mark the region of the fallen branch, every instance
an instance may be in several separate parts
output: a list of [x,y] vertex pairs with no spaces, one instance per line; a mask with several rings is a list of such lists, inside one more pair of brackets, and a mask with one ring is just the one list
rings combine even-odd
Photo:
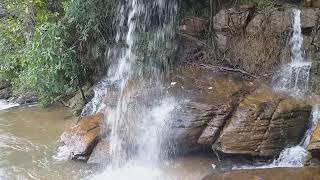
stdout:
[[219,67],[217,68],[221,71],[227,71],[240,73],[247,76],[254,78],[258,78],[258,77],[249,73],[245,71],[240,69],[236,69],[227,67]]

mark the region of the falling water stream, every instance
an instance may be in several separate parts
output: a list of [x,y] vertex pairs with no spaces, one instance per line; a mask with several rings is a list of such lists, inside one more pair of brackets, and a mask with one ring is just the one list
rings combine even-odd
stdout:
[[[292,35],[290,42],[291,50],[291,62],[282,67],[280,75],[276,79],[275,85],[275,89],[289,94],[294,96],[303,97],[308,90],[309,79],[311,66],[311,62],[305,60],[303,56],[303,38],[301,26],[301,11],[295,8],[292,13],[293,21],[293,25],[292,26],[293,30]],[[312,115],[310,121],[309,127],[305,134],[305,136],[301,142],[296,146],[287,148],[282,151],[278,158],[274,160],[271,164],[267,165],[257,166],[246,166],[234,167],[234,169],[246,169],[265,168],[288,167],[303,167],[308,154],[307,147],[309,143],[311,136],[312,132],[316,126],[317,121],[320,117],[320,111],[318,106],[314,106],[312,111]]]
[[290,41],[291,51],[291,62],[284,65],[281,69],[281,73],[276,77],[275,88],[278,90],[288,92],[292,94],[301,95],[308,91],[310,71],[312,63],[303,57],[303,38],[301,26],[301,11],[295,8],[292,13],[293,20],[292,31],[292,36]]
[[[160,165],[165,162],[161,155],[161,146],[162,128],[167,120],[170,120],[170,112],[174,110],[177,104],[174,98],[168,96],[164,90],[161,80],[164,75],[161,71],[167,67],[167,63],[164,54],[166,49],[174,49],[173,37],[174,35],[174,24],[177,7],[175,0],[161,0],[153,1],[131,0],[127,0],[119,3],[118,9],[117,28],[117,34],[115,40],[116,44],[126,44],[122,47],[116,46],[107,50],[108,58],[112,63],[107,76],[100,86],[96,90],[96,94],[91,105],[97,105],[100,107],[92,107],[96,111],[102,111],[106,114],[105,118],[107,126],[111,126],[110,145],[111,162],[108,162],[106,170],[100,175],[91,178],[96,179],[127,179],[131,177],[135,179],[169,179],[160,172]],[[111,86],[115,87],[119,93],[116,98],[115,106],[111,107],[103,101],[103,97],[107,96]],[[141,52],[140,46],[142,42],[146,52]],[[144,67],[140,66],[143,61]]]
[[[311,62],[305,60],[303,56],[303,38],[301,26],[301,11],[297,9],[294,9],[292,14],[293,18],[293,26],[292,24],[293,32],[292,37],[290,41],[291,49],[291,62],[285,67],[280,80],[281,85],[280,89],[287,91],[292,94],[302,96],[308,91],[309,79],[311,66]],[[312,111],[311,122],[307,131],[304,138],[300,144],[294,147],[290,147],[283,150],[278,159],[274,160],[274,162],[267,167],[304,167],[305,159],[308,154],[307,147],[313,130],[317,123],[317,121],[320,117],[319,114],[319,110],[318,106],[315,106]]]

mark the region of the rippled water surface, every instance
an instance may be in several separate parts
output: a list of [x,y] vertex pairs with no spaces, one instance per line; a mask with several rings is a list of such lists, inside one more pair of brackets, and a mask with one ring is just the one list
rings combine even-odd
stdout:
[[142,164],[138,166],[130,166],[119,169],[120,170],[105,171],[101,174],[102,168],[86,165],[85,163],[69,161],[61,161],[55,158],[57,154],[58,142],[61,133],[77,122],[77,118],[73,117],[69,110],[63,107],[54,107],[47,109],[43,109],[37,106],[33,107],[14,108],[0,111],[0,179],[8,180],[15,179],[21,180],[28,179],[43,179],[47,180],[66,179],[105,179],[109,177],[117,179],[148,179],[154,177],[153,179],[166,179],[167,176],[169,179],[186,180],[196,180],[211,172],[211,164],[213,160],[207,157],[201,156],[192,156],[174,160],[167,161],[161,170],[157,169],[147,170],[149,167]]
[[62,132],[72,125],[76,120],[69,111],[62,107],[55,107],[48,109],[44,109],[37,107],[26,107],[22,108],[16,108],[8,110],[0,110],[0,179],[76,179],[91,173],[93,171],[89,167],[84,164],[70,161],[65,162],[56,160],[54,157],[57,151],[57,142]]

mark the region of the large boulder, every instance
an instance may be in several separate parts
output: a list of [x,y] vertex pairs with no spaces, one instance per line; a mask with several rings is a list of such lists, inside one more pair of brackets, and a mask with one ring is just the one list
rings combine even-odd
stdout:
[[228,42],[230,38],[230,36],[234,36],[232,35],[237,34],[243,30],[244,30],[247,25],[248,21],[252,15],[254,11],[254,7],[252,6],[240,6],[239,8],[235,8],[223,9],[213,17],[213,24],[214,32],[216,33],[214,38],[217,46],[220,51],[223,52],[227,51],[228,46]]
[[171,77],[171,81],[174,85],[169,88],[169,92],[175,97],[182,100],[178,108],[176,108],[172,114],[172,120],[169,124],[168,131],[168,136],[171,141],[175,143],[176,151],[190,152],[203,147],[209,147],[212,142],[217,138],[229,115],[244,95],[250,93],[255,87],[253,83],[236,74],[227,74],[214,72],[209,69],[192,67],[190,68],[184,68],[179,72],[177,72]]
[[111,160],[110,151],[110,141],[107,139],[102,139],[96,146],[90,156],[87,163],[92,164],[105,164]]
[[316,180],[320,179],[320,168],[318,167],[307,167],[305,168],[281,168],[263,169],[241,170],[232,171],[226,172],[217,172],[207,176],[202,179],[204,180],[235,180],[233,179],[242,180],[302,180],[300,179]]
[[254,7],[252,6],[240,6],[239,8],[235,8],[223,9],[217,14],[213,17],[214,30],[219,32],[224,31],[235,32],[242,28],[246,28],[245,27],[250,16],[254,11]]
[[78,124],[66,132],[63,133],[60,140],[62,144],[66,147],[70,153],[70,158],[76,160],[87,160],[92,152],[96,145],[99,141],[103,133],[104,119],[104,114],[100,113],[99,114],[87,116],[80,120]]
[[264,89],[259,89],[244,99],[237,108],[222,132],[214,147],[218,150],[226,154],[240,154],[254,156],[270,157],[278,155],[285,147],[297,145],[302,139],[307,128],[312,109],[310,105],[303,101],[279,95],[268,89],[262,88]]

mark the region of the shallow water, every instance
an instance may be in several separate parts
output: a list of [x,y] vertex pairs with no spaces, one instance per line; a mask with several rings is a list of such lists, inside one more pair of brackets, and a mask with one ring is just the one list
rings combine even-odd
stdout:
[[76,179],[92,172],[91,168],[84,164],[76,163],[71,161],[63,162],[56,160],[54,157],[57,151],[57,142],[62,132],[72,125],[76,120],[69,111],[62,107],[55,107],[48,109],[44,109],[37,107],[25,107],[0,111],[0,179]]
[[100,168],[91,166],[84,163],[71,161],[62,161],[55,158],[57,155],[58,141],[62,132],[72,126],[78,119],[73,117],[69,110],[63,107],[53,107],[48,109],[44,109],[35,106],[33,107],[13,108],[0,111],[0,179],[16,179],[20,180],[29,179],[84,179],[105,179],[109,177],[113,179],[158,179],[195,180],[200,179],[211,172],[211,163],[215,161],[205,156],[191,156],[169,161],[162,165],[161,169],[155,169],[145,164],[133,164],[129,161],[127,166],[117,170],[113,168],[111,171],[105,170],[103,174],[98,173],[102,172]]

